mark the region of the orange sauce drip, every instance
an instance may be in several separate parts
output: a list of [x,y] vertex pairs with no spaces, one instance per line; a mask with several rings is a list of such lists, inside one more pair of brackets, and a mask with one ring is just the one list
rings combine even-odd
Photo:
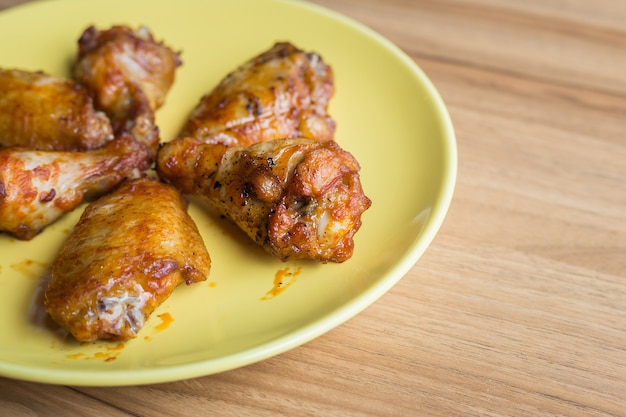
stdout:
[[123,343],[119,343],[117,346],[111,347],[106,347],[107,351],[119,351],[123,349],[125,345]]
[[66,358],[71,359],[78,359],[82,357],[87,356],[83,353],[75,353],[77,354],[72,354],[66,355]]
[[161,331],[167,329],[174,320],[170,313],[165,312],[157,316],[158,317],[163,321],[158,325],[155,328],[156,331]]
[[[66,358],[71,359],[81,359],[87,360],[102,359],[106,362],[116,360],[121,351],[125,346],[122,342],[114,346],[105,346],[105,351],[98,351],[93,354],[93,356],[89,356],[85,353],[79,352],[81,353],[70,354],[66,355]],[[83,346],[87,346],[91,344],[88,342],[81,342],[80,345]]]
[[288,267],[280,269],[276,272],[273,283],[273,288],[269,290],[261,300],[268,300],[272,299],[276,297],[282,293],[296,281],[297,277],[301,273],[301,268],[299,267],[293,272],[290,271]]
[[11,265],[10,266],[11,268],[20,273],[28,277],[28,278],[37,279],[41,278],[49,267],[48,264],[30,259],[26,259],[22,261]]

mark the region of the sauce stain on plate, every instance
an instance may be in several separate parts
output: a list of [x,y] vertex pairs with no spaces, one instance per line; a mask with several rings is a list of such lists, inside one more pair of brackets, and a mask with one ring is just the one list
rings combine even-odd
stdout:
[[155,327],[155,331],[159,332],[164,330],[167,329],[174,320],[171,314],[167,312],[157,315],[162,321],[161,323],[156,326]]
[[[81,359],[88,360],[101,359],[105,362],[110,362],[116,360],[121,351],[125,347],[124,343],[119,343],[114,346],[103,346],[105,350],[103,351],[98,351],[94,352],[92,356],[83,352],[79,352],[65,355],[66,359]],[[88,346],[90,343],[81,343],[81,346]]]
[[295,271],[291,272],[288,266],[284,268],[280,269],[276,272],[273,284],[273,288],[266,293],[261,299],[263,301],[272,299],[278,296],[294,283],[301,271],[301,267],[298,267]]
[[28,278],[34,279],[38,279],[42,277],[47,271],[49,269],[49,265],[46,263],[40,262],[27,258],[20,262],[10,265],[12,269]]

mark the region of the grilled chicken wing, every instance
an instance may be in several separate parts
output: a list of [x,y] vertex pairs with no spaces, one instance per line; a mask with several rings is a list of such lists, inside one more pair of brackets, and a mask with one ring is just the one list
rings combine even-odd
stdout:
[[56,151],[40,151],[17,147],[8,148],[0,150],[0,231],[9,232],[19,239],[30,240],[45,227],[89,198],[94,198],[114,188],[126,177],[132,178],[140,176],[149,166],[149,155],[145,146],[137,141],[129,135],[123,135],[98,149],[84,152]]
[[362,213],[370,207],[371,201],[364,195],[359,178],[359,165],[352,155],[342,149],[333,141],[321,142],[310,139],[283,139],[242,147],[230,147],[220,144],[206,144],[194,138],[180,138],[164,144],[157,155],[157,172],[161,178],[180,188],[183,193],[201,197],[219,212],[234,222],[253,240],[279,259],[286,260],[307,258],[325,262],[343,262],[352,256],[354,235],[360,227]]
[[79,40],[78,61],[75,70],[75,78],[94,93],[97,107],[105,112],[112,121],[116,133],[129,132],[155,152],[159,142],[158,131],[154,123],[154,111],[164,103],[165,97],[174,81],[175,71],[181,62],[178,54],[162,43],[155,41],[149,29],[145,27],[134,30],[126,26],[118,25],[105,30],[99,30],[94,27],[90,27],[84,31]]
[[91,341],[97,339],[112,339],[125,340],[135,337],[155,308],[168,298],[181,282],[189,284],[207,279],[210,268],[210,258],[196,226],[186,211],[186,202],[175,188],[151,179],[125,181],[118,189],[87,206],[79,222],[63,246],[51,269],[51,279],[45,294],[45,308],[54,320],[61,325],[79,341]]
[[42,150],[85,150],[99,147],[113,138],[113,132],[109,120],[105,114],[94,109],[92,100],[86,88],[67,79],[38,72],[30,72],[14,69],[0,69],[0,147],[21,146]]
[[327,113],[328,102],[334,92],[333,74],[331,67],[325,64],[319,55],[305,52],[288,43],[277,43],[274,47],[254,58],[229,75],[209,94],[201,98],[180,135],[194,137],[209,143],[218,143],[237,146],[245,146],[260,142],[291,137],[305,137],[325,141],[333,139],[335,123]]

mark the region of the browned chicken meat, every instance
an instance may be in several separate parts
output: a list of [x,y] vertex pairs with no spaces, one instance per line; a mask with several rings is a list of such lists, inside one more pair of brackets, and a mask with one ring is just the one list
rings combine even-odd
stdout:
[[277,139],[303,137],[325,141],[333,139],[336,122],[327,114],[328,103],[334,92],[333,70],[316,53],[307,53],[288,43],[277,43],[274,47],[252,59],[230,74],[209,94],[203,97],[192,113],[180,136],[188,136],[197,138],[209,143],[220,143],[228,145],[241,146]]
[[45,74],[41,72],[30,72],[14,69],[0,69],[0,147],[21,146],[42,150],[84,150],[97,148],[113,138],[113,132],[108,117],[102,112],[96,111],[88,90],[75,82],[59,77]]
[[136,141],[129,135],[122,136],[95,150],[81,152],[63,151],[40,151],[19,147],[0,149],[0,231],[9,232],[19,239],[30,240],[45,227],[89,198],[94,198],[111,190],[125,178],[133,178],[142,175],[149,166],[148,152],[143,144]]
[[125,340],[135,337],[156,307],[168,298],[181,282],[188,284],[205,280],[210,272],[210,258],[199,232],[186,210],[186,202],[175,188],[150,178],[124,182],[118,189],[87,206],[79,222],[61,249],[51,268],[51,278],[45,294],[45,308],[54,320],[61,325],[79,341],[90,341],[98,339],[110,339]]
[[164,103],[166,95],[174,81],[176,69],[181,63],[178,53],[162,43],[156,41],[148,28],[143,26],[136,30],[126,26],[118,25],[105,30],[99,30],[92,26],[85,30],[79,40],[78,64],[76,68],[77,79],[95,91],[100,106],[113,113],[124,111],[131,95],[129,90],[136,87],[145,92],[151,108],[156,110]]
[[157,172],[161,178],[180,188],[183,193],[201,197],[219,212],[237,224],[247,235],[273,255],[282,260],[312,259],[324,262],[342,262],[350,258],[353,252],[353,237],[361,225],[361,215],[372,203],[364,194],[359,179],[359,165],[351,154],[343,150],[333,141],[321,142],[310,139],[282,139],[241,147],[231,147],[220,144],[207,144],[193,138],[179,138],[165,144],[159,151],[157,158]]
[[[6,148],[0,151],[0,231],[6,231],[21,239],[31,239],[45,227],[86,200],[97,197],[111,190],[126,178],[136,178],[142,176],[154,160],[159,140],[154,114],[155,109],[162,104],[174,78],[174,70],[180,63],[177,53],[154,40],[146,27],[135,31],[123,26],[115,26],[108,30],[99,31],[92,27],[84,32],[79,41],[79,52],[76,74],[81,85],[54,79],[40,74],[12,74],[13,83],[19,85],[17,79],[24,79],[24,86],[13,89],[9,82],[5,83],[9,98],[0,95],[0,135],[9,130],[22,131],[26,137],[37,131],[36,139],[23,140],[22,145],[39,144],[33,148],[54,149],[39,151],[26,146]],[[90,111],[91,102],[85,88],[95,97],[97,107],[105,113]],[[58,144],[67,144],[70,150],[85,148],[90,150],[74,152],[56,150]],[[22,118],[15,122],[12,117]]]
[[163,43],[155,41],[148,28],[144,27],[134,30],[129,27],[118,25],[105,30],[99,30],[94,27],[90,27],[84,31],[79,40],[78,61],[75,70],[76,79],[94,93],[97,107],[105,112],[112,121],[116,133],[129,132],[156,153],[159,140],[154,113],[165,101],[165,97],[174,81],[176,68],[182,64],[178,54]]

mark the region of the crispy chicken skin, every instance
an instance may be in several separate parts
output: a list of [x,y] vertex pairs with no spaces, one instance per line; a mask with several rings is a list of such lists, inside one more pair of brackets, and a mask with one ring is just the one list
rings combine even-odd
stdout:
[[133,104],[134,91],[138,89],[144,93],[151,109],[156,110],[164,103],[166,95],[174,81],[176,69],[181,63],[178,53],[162,43],[156,41],[148,28],[144,26],[134,30],[127,26],[117,25],[105,30],[99,30],[92,26],[86,29],[78,40],[78,60],[75,70],[76,79],[95,92],[97,105],[116,119],[123,118]]
[[370,207],[371,201],[364,195],[359,178],[359,165],[353,156],[339,147],[334,141],[321,142],[305,138],[283,139],[241,147],[231,147],[220,144],[207,144],[193,138],[179,138],[162,145],[157,156],[157,172],[161,178],[180,188],[183,193],[200,197],[220,213],[234,222],[252,239],[280,260],[311,259],[323,262],[344,262],[353,254],[353,237],[360,227],[362,213]]
[[164,103],[166,95],[174,81],[176,68],[181,65],[179,55],[163,43],[155,41],[149,29],[144,27],[134,30],[127,26],[117,25],[105,30],[99,30],[92,26],[86,29],[81,36],[78,43],[78,58],[74,73],[77,80],[94,93],[97,108],[105,112],[112,121],[115,133],[129,132],[149,147],[155,154],[160,140],[155,121],[155,111]]
[[75,82],[59,77],[37,72],[31,72],[15,69],[0,69],[0,147],[22,146],[40,150],[82,150],[93,149],[101,146],[113,138],[113,131],[109,120],[103,112],[96,111],[88,90]]
[[136,141],[129,135],[123,135],[98,149],[84,152],[60,151],[40,151],[19,147],[0,149],[0,231],[5,231],[22,240],[30,240],[48,225],[75,208],[88,198],[94,198],[111,190],[126,178],[134,178],[143,174],[149,167],[148,152],[143,144]]
[[[48,225],[86,200],[97,197],[112,190],[124,179],[142,177],[155,159],[159,141],[158,129],[155,123],[155,109],[162,104],[174,78],[174,70],[180,63],[177,54],[162,44],[155,42],[147,28],[134,31],[124,26],[114,26],[102,32],[90,26],[80,37],[76,76],[79,84],[36,73],[0,71],[0,87],[8,91],[0,97],[0,137],[9,137],[11,130],[22,134],[23,138],[6,145],[23,145],[0,148],[0,232],[5,231],[20,239],[30,240]],[[93,110],[90,95],[94,96],[99,113]]]
[[333,139],[336,122],[327,114],[328,103],[334,92],[333,73],[331,67],[325,64],[320,56],[314,53],[307,53],[288,43],[277,43],[272,48],[252,59],[230,74],[209,94],[201,98],[180,135],[194,137],[209,143],[221,143],[226,145],[241,146],[283,138],[304,137],[325,141]]
[[187,203],[175,188],[152,179],[146,178],[124,182],[118,189],[87,206],[79,222],[61,249],[51,268],[51,278],[45,294],[45,308],[54,320],[61,325],[79,341],[92,341],[98,339],[126,340],[135,337],[155,308],[168,298],[180,283],[190,284],[206,280],[210,270],[211,260],[196,226],[186,211]]

